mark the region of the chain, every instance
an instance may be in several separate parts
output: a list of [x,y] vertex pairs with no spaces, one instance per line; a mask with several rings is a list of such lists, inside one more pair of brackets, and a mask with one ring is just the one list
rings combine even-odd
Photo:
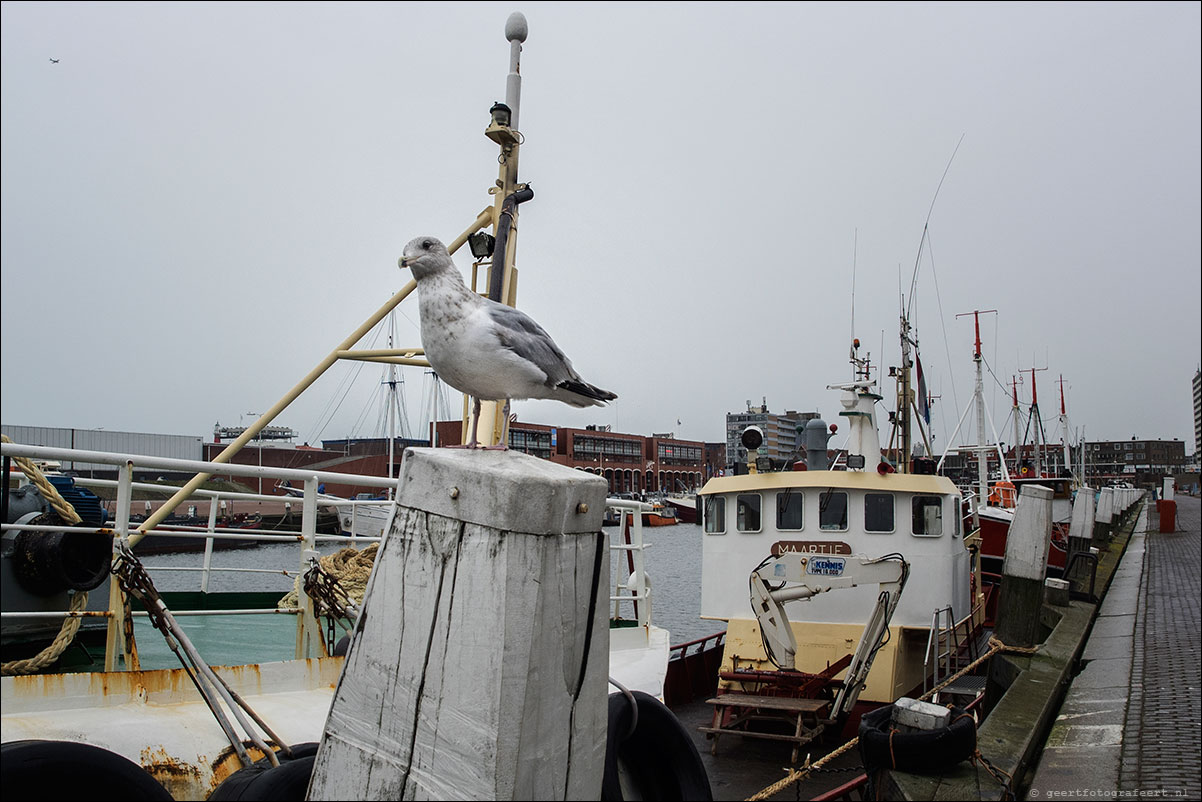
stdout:
[[1003,770],[995,766],[987,759],[982,754],[979,749],[975,749],[971,759],[980,763],[993,778],[1002,786],[1003,792],[1002,800],[1014,800],[1015,796],[1012,787],[1012,777]]
[[125,545],[120,545],[117,550],[117,556],[110,571],[119,581],[124,591],[143,605],[153,626],[167,637],[169,645],[175,650],[171,627],[164,613],[164,607],[158,603],[161,597],[140,560]]
[[326,618],[326,636],[328,648],[332,648],[338,637],[336,623],[340,618],[354,621],[357,616],[357,609],[346,590],[342,587],[337,578],[322,568],[317,559],[310,559],[311,566],[303,576],[303,588],[305,593],[314,603],[314,614]]
[[[167,645],[180,661],[184,669],[229,740],[244,767],[254,763],[230,720],[231,716],[274,767],[280,764],[275,752],[254,729],[247,716],[286,754],[291,754],[289,749],[267,724],[203,659],[165,605],[144,566],[123,541],[116,546],[116,556],[111,570],[125,594],[136,599],[145,607],[151,624],[164,635]],[[229,717],[222,709],[222,704],[229,712]]]

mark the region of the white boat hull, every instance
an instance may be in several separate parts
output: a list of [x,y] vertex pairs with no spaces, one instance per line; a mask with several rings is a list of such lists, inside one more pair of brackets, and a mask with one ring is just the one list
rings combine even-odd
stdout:
[[[30,739],[60,740],[92,744],[123,756],[144,768],[178,800],[203,800],[230,774],[241,766],[226,736],[182,669],[133,672],[85,673],[4,677],[0,682],[0,740],[7,742]],[[336,657],[214,668],[289,745],[320,740],[344,658]]]

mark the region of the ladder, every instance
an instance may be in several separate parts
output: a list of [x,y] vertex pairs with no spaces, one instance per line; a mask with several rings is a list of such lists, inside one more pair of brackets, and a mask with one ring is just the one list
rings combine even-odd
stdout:
[[[976,644],[971,635],[971,617],[963,622],[965,629],[962,634],[955,620],[952,608],[948,605],[934,611],[924,659],[924,694],[960,670],[966,661],[971,662],[976,656]],[[983,677],[964,676],[940,692],[933,694],[931,701],[937,705],[941,694],[974,696],[983,690]]]

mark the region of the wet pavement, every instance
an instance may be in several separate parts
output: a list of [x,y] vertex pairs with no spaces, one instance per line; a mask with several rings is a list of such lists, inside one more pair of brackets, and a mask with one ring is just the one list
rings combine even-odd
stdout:
[[1200,689],[1202,622],[1199,601],[1202,596],[1202,533],[1199,498],[1177,495],[1176,532],[1160,534],[1155,502],[1150,501],[1140,518],[1103,603],[1082,656],[1083,669],[1073,680],[1026,794],[1026,799],[1202,799],[1202,695]]

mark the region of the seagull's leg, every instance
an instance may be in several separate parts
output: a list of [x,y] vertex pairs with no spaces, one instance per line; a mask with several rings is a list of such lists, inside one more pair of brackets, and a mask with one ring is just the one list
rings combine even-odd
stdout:
[[477,438],[481,412],[481,399],[477,397],[473,399],[473,416],[474,418],[471,437],[467,447],[473,449],[478,447],[478,440]]
[[507,445],[509,426],[510,404],[510,399],[506,399],[503,409],[502,441],[495,445],[484,447],[490,450],[509,450]]
[[481,400],[478,398],[473,398],[472,414],[474,419],[471,428],[471,436],[468,444],[447,446],[449,448],[475,449],[480,448],[477,437],[481,411]]

